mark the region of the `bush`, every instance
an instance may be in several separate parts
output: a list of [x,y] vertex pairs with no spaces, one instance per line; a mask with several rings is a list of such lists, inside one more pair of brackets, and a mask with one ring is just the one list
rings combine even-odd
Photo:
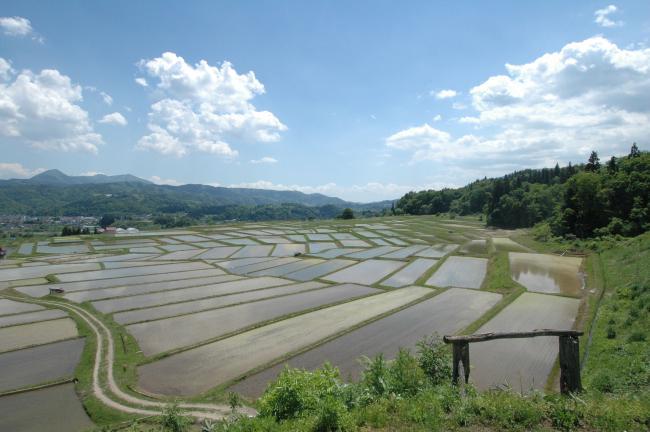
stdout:
[[389,365],[389,389],[390,393],[400,396],[412,396],[416,394],[422,389],[426,379],[423,370],[419,367],[417,359],[411,355],[409,351],[401,348],[396,357]]
[[388,392],[388,368],[383,356],[384,355],[380,353],[371,360],[367,357],[363,357],[362,360],[365,366],[362,376],[362,384],[371,396],[382,396]]
[[638,331],[633,331],[628,338],[629,343],[630,342],[644,342],[646,339],[646,335],[644,332]]
[[417,343],[418,361],[420,367],[423,371],[431,385],[437,385],[442,384],[451,380],[451,375],[452,371],[451,364],[451,356],[448,348],[439,337],[435,336],[428,338],[424,338]]
[[327,432],[342,431],[342,432],[354,430],[355,426],[343,403],[339,400],[331,396],[324,399],[319,406],[316,415],[316,420],[313,429],[316,432]]
[[339,370],[326,363],[322,368],[310,371],[286,367],[274,382],[270,383],[260,400],[260,414],[280,420],[295,418],[305,415],[309,415],[317,412],[319,407],[325,399],[333,397],[341,399],[343,392],[343,386],[339,379]]
[[554,427],[563,431],[571,431],[579,427],[584,416],[584,406],[580,404],[573,398],[562,396],[548,397],[549,402],[548,415]]
[[607,332],[607,338],[610,339],[615,339],[616,337],[616,332],[614,328],[612,327],[608,327]]
[[182,432],[187,431],[192,422],[190,418],[183,415],[181,410],[177,404],[173,404],[171,405],[167,405],[163,410],[161,418],[161,423],[164,429],[174,432]]

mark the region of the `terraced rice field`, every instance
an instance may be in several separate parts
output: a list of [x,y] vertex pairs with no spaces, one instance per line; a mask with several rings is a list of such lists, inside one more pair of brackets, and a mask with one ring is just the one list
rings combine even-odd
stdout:
[[75,368],[80,359],[84,344],[84,339],[73,339],[5,353],[0,355],[0,393],[7,391],[36,385],[72,376]]
[[302,348],[381,314],[408,304],[432,293],[428,288],[414,287],[372,296],[287,319],[171,356],[139,367],[139,379],[140,387],[151,393],[172,395],[177,394],[183,395],[196,394],[233,379],[254,368],[265,364],[285,354]]
[[56,386],[33,391],[6,396],[0,396],[0,430],[6,431],[37,432],[45,431],[58,432],[72,432],[83,431],[93,426],[76,395],[73,383]]
[[486,275],[488,260],[483,258],[474,258],[453,256],[448,258],[444,262],[433,275],[431,278],[426,281],[426,285],[441,287],[455,287],[479,289]]
[[[527,391],[531,389],[543,389],[558,354],[558,337],[537,337],[536,338],[499,340],[470,344],[470,354],[472,369],[470,377],[477,387],[484,389],[494,386],[507,384],[518,391]],[[549,328],[561,330],[571,330],[578,312],[580,300],[571,298],[531,293],[524,293],[497,315],[478,330],[477,333],[484,333],[516,330],[521,331]]]
[[526,253],[519,253],[511,252],[509,256],[511,273],[514,279],[530,291],[546,293],[560,293],[575,296],[579,296],[584,286],[583,275],[580,270],[582,263],[582,258]]
[[[285,364],[312,369],[328,360],[340,368],[344,378],[357,379],[361,369],[357,358],[382,353],[391,358],[401,346],[413,349],[419,339],[432,333],[458,334],[489,311],[503,298],[484,280],[493,251],[526,252],[504,234],[481,231],[477,224],[416,218],[385,219],[362,224],[356,221],[231,224],[193,229],[144,233],[119,239],[26,242],[0,269],[0,294],[19,295],[56,301],[60,298],[79,304],[118,329],[133,336],[146,361],[129,366],[138,368],[138,382],[129,384],[149,393],[178,397],[198,394],[222,385],[249,397],[257,397]],[[63,311],[0,297],[0,392],[72,377],[85,341],[79,338],[75,322]],[[531,253],[510,253],[512,278],[537,294],[525,293],[478,330],[520,330],[525,316],[527,326],[571,326],[581,300],[551,295],[556,294],[583,295],[579,260]],[[501,359],[503,348],[471,345],[472,377],[480,387],[490,385],[485,375],[511,381],[527,373],[535,384],[545,381],[557,354],[556,342],[540,340],[509,353],[523,368],[517,372],[514,364]],[[70,430],[86,421],[75,410],[81,407],[71,386],[57,385],[49,392],[27,391],[23,397],[46,398],[60,390],[60,408],[71,412]],[[43,415],[52,418],[52,427],[44,430],[57,430],[58,413],[43,408]],[[0,395],[0,410],[17,402]],[[21,421],[20,408],[12,421]],[[50,295],[51,289],[64,291]]]
[[414,350],[417,342],[423,337],[427,337],[434,333],[443,334],[453,334],[470,324],[497,303],[502,297],[498,294],[461,289],[451,289],[436,296],[371,323],[270,368],[249,377],[231,387],[231,390],[253,398],[261,395],[267,384],[275,378],[286,364],[303,369],[314,369],[321,366],[327,360],[340,369],[342,378],[358,379],[362,367],[358,360],[363,356],[371,358],[380,353],[384,354],[387,359],[392,359],[400,347]]

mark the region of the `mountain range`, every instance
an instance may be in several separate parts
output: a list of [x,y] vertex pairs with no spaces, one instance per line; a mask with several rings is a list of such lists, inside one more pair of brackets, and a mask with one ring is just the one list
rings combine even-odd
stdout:
[[220,208],[230,206],[262,206],[288,204],[311,207],[333,206],[339,208],[349,207],[359,211],[375,211],[390,207],[393,201],[386,201],[364,204],[351,202],[317,193],[307,194],[301,192],[243,188],[231,188],[194,184],[178,186],[158,185],[130,174],[110,176],[99,174],[92,176],[69,176],[53,168],[28,179],[0,180],[0,214],[56,215],[100,215],[108,213],[135,214],[190,212],[209,214],[209,209],[216,211]]

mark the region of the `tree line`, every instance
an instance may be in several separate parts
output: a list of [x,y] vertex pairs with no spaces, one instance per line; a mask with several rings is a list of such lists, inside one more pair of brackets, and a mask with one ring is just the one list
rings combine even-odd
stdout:
[[627,156],[619,158],[613,157],[603,165],[594,150],[585,164],[560,167],[557,163],[554,168],[532,169],[517,171],[499,178],[478,180],[461,188],[410,192],[399,199],[395,206],[396,214],[428,214],[453,213],[461,215],[484,214],[488,225],[503,228],[515,228],[530,227],[539,223],[545,223],[552,234],[564,236],[574,235],[581,238],[611,234],[636,235],[650,229],[650,153],[640,151],[635,142]]

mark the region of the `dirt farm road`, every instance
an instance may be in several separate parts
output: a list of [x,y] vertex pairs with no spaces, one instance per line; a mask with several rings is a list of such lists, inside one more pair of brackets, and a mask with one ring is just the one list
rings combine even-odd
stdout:
[[[0,295],[1,298],[59,308],[74,314],[84,321],[94,333],[97,340],[93,370],[93,394],[105,405],[111,408],[122,412],[147,416],[154,416],[159,415],[167,403],[140,398],[123,392],[116,383],[113,372],[114,358],[114,340],[109,330],[101,321],[85,310],[79,307],[62,302],[35,299],[5,295]],[[228,405],[187,403],[180,402],[178,406],[184,410],[184,414],[200,419],[222,420],[232,413]],[[106,364],[106,381],[110,392],[106,392],[101,384],[100,377],[102,370],[102,359]],[[241,414],[252,416],[257,415],[254,410],[246,407],[242,407],[237,410]]]

